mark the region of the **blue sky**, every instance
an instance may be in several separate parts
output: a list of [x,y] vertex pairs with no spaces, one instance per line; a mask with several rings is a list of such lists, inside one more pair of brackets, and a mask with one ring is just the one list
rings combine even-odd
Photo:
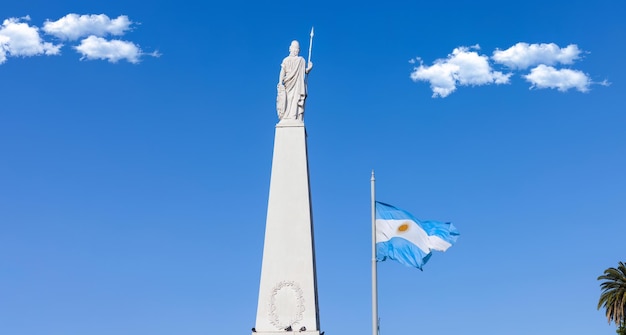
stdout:
[[[0,3],[0,210],[0,333],[9,335],[246,334],[254,327],[276,113],[275,96],[280,64],[292,39],[299,39],[306,55],[311,25],[315,32],[306,116],[318,276],[321,328],[329,334],[370,334],[370,171],[376,169],[378,199],[411,211],[417,218],[452,221],[462,234],[458,242],[445,253],[435,253],[422,272],[389,261],[379,264],[381,334],[615,334],[597,305],[601,271],[624,260],[626,227],[626,114],[623,56],[626,52],[626,4],[621,1],[583,1],[313,2],[98,1],[94,2],[23,0]],[[509,50],[500,58],[493,52]]]

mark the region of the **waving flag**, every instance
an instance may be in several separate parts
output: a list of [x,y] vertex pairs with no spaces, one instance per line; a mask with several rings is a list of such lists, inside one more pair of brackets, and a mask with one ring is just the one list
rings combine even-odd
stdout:
[[434,221],[420,221],[406,211],[384,203],[376,201],[376,258],[379,262],[388,259],[395,260],[405,265],[421,269],[430,257],[432,250],[445,251],[457,240],[459,233],[455,227],[450,223]]

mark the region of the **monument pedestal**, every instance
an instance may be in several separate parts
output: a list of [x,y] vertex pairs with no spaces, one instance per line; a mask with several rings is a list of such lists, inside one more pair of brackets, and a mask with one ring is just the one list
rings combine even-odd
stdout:
[[276,126],[264,246],[256,322],[255,327],[256,333],[266,335],[283,335],[293,333],[319,335],[319,321],[315,261],[306,140],[306,131],[303,122],[298,120],[282,120]]

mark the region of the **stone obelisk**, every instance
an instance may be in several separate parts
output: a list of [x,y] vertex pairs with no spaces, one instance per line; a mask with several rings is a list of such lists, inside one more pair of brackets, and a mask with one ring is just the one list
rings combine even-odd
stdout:
[[304,104],[306,97],[306,76],[312,67],[311,63],[305,68],[304,58],[298,56],[299,46],[295,40],[290,47],[290,55],[282,62],[278,91],[277,107],[280,120],[276,127],[264,245],[257,313],[253,334],[274,335],[282,335],[292,332],[314,335],[319,335],[319,321],[315,261],[307,153],[306,131],[303,120]]

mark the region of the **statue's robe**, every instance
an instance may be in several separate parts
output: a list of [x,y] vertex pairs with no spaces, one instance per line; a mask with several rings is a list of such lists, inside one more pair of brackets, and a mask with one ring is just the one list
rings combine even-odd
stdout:
[[284,104],[283,113],[281,113],[280,101],[277,106],[279,115],[283,114],[281,119],[296,119],[303,120],[304,105],[306,97],[305,70],[305,61],[303,57],[299,56],[287,56],[281,64],[282,82],[285,88],[285,98],[281,98],[279,93],[279,99],[283,99]]

